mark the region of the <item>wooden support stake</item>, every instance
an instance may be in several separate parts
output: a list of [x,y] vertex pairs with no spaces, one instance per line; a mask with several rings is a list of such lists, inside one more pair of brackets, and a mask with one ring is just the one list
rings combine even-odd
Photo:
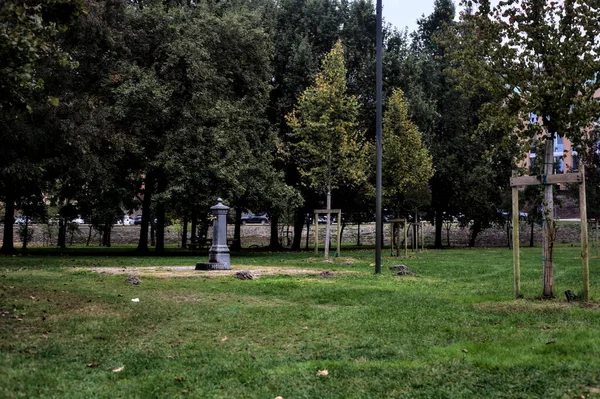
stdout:
[[520,252],[519,229],[519,214],[518,187],[513,185],[512,190],[512,205],[513,243],[513,257],[514,279],[514,293],[515,299],[519,299],[520,295]]
[[342,218],[341,211],[340,211],[336,214],[338,215],[337,220],[337,238],[336,249],[338,257],[341,256],[341,228]]
[[408,225],[405,219],[404,224],[404,255],[405,257],[408,256]]
[[315,224],[315,254],[318,255],[318,213],[315,212],[315,216],[314,220]]
[[585,170],[583,165],[581,165],[581,169],[582,181],[579,187],[579,203],[580,209],[581,231],[581,252],[582,264],[583,284],[582,299],[586,301],[589,300],[589,255],[588,238],[587,215],[586,199],[585,180]]

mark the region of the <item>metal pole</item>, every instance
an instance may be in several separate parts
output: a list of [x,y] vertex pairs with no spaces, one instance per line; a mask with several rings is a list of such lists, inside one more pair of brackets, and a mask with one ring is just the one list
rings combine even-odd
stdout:
[[590,286],[589,279],[589,249],[588,236],[587,213],[586,197],[585,178],[585,168],[582,163],[581,168],[582,182],[580,183],[579,192],[580,219],[581,227],[581,249],[583,284],[582,299],[586,301],[590,300],[589,295]]
[[377,20],[376,27],[376,248],[375,271],[377,274],[381,274],[382,233],[383,233],[382,216],[382,0],[377,0],[376,7],[376,16]]
[[[520,250],[519,227],[519,215],[518,186],[512,186],[512,211],[513,245],[513,261],[514,283],[514,295],[515,299],[519,299],[521,294],[520,289]],[[516,172],[513,172],[513,176],[516,176]]]

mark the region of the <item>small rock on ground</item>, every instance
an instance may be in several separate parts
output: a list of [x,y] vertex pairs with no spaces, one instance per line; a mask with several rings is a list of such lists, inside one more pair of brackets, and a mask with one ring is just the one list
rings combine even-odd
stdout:
[[137,277],[134,275],[129,275],[126,280],[127,283],[134,285],[139,285],[141,282],[141,280]]
[[235,273],[234,277],[239,279],[242,280],[252,280],[257,278],[257,276],[251,272],[249,271],[239,271]]
[[390,267],[389,269],[397,272],[393,274],[399,276],[404,275],[415,276],[415,273],[411,272],[408,267],[402,264],[399,265],[395,265]]

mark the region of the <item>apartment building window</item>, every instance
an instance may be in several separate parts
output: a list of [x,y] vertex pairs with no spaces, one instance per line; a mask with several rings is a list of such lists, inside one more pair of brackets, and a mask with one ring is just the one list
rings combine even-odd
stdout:
[[574,154],[573,153],[572,159],[572,163],[573,163],[572,167],[572,171],[575,172],[577,172],[579,168],[580,162],[580,160],[578,156]]
[[562,156],[555,156],[554,159],[554,173],[556,174],[560,174],[564,172],[564,161]]
[[555,153],[560,152],[561,154],[565,151],[564,150],[563,138],[557,134],[556,133],[554,140],[554,151]]

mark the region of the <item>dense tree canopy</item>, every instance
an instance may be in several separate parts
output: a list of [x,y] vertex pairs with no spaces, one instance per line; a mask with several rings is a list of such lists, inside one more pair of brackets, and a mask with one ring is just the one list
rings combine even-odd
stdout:
[[[272,222],[270,248],[279,248],[277,223],[285,215],[294,214],[294,249],[299,249],[302,229],[311,210],[327,206],[354,213],[345,220],[366,221],[374,214],[375,56],[375,7],[371,0],[196,1],[178,0],[111,1],[99,0],[5,0],[0,5],[0,198],[5,204],[4,252],[13,252],[12,217],[16,213],[60,221],[57,244],[64,247],[69,220],[81,215],[103,234],[102,244],[109,245],[112,225],[126,213],[143,211],[138,250],[146,253],[152,244],[162,251],[167,218],[190,222],[192,240],[206,233],[209,208],[219,196],[236,210],[237,239],[243,211],[269,212]],[[537,141],[558,132],[573,141],[595,180],[599,171],[590,169],[598,153],[592,146],[599,136],[592,129],[600,111],[593,95],[598,88],[598,9],[587,1],[548,2],[531,0],[509,2],[492,9],[487,1],[469,1],[460,21],[455,20],[456,8],[452,0],[436,0],[433,14],[419,18],[417,31],[410,33],[384,25],[383,88],[386,116],[384,138],[386,207],[400,210],[399,204],[413,197],[422,207],[436,227],[436,247],[441,247],[442,222],[457,217],[470,228],[473,246],[480,230],[503,221],[501,210],[511,166]],[[541,118],[543,125],[526,125],[530,112]],[[591,198],[596,198],[597,185],[589,188]]]

